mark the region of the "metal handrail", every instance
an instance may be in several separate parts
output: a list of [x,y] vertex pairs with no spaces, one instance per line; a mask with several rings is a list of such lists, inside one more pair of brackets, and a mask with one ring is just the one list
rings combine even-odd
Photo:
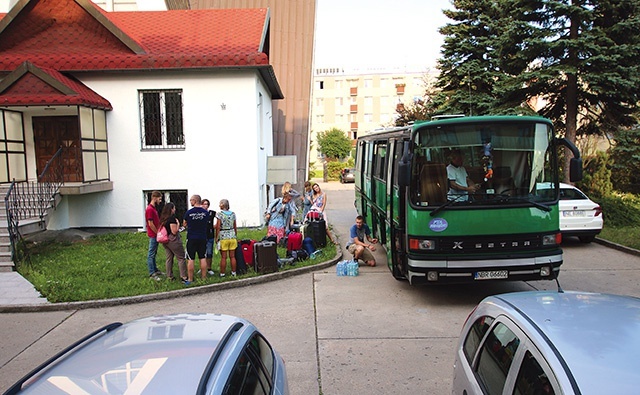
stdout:
[[46,164],[42,173],[38,176],[37,181],[33,181],[17,182],[13,180],[5,197],[5,207],[7,215],[7,225],[10,237],[12,260],[15,261],[17,252],[17,241],[22,237],[19,232],[19,222],[24,219],[37,217],[42,221],[49,208],[53,207],[54,197],[64,182],[63,155],[64,149],[60,148]]
[[11,259],[15,262],[17,256],[16,245],[16,241],[20,236],[18,228],[18,221],[14,217],[10,208],[9,202],[16,183],[14,179],[11,183],[7,193],[4,198],[5,204],[5,208],[7,220],[7,226],[9,234],[11,253]]

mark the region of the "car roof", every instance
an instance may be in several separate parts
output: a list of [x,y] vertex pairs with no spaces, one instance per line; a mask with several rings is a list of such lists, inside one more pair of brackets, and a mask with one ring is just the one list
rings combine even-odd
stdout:
[[640,370],[637,365],[638,357],[640,353],[640,299],[633,297],[598,293],[542,291],[538,292],[523,292],[497,295],[493,297],[504,302],[517,312],[519,319],[533,325],[538,331],[539,338],[544,339],[561,355],[583,393],[632,393],[637,391],[637,384],[640,380]]
[[250,330],[256,329],[251,323],[240,318],[226,315],[190,313],[147,317],[129,322],[95,336],[88,343],[75,349],[62,360],[41,372],[37,382],[24,388],[23,393],[51,393],[54,388],[81,388],[90,393],[123,393],[127,391],[150,393],[195,393],[203,373],[218,348],[229,335],[243,328]]

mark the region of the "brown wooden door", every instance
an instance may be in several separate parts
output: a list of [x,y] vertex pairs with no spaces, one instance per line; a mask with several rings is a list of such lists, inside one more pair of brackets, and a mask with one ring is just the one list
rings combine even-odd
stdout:
[[36,162],[38,176],[44,169],[46,164],[61,147],[65,148],[62,155],[64,179],[65,182],[82,182],[82,159],[80,145],[80,136],[77,116],[60,116],[58,117],[33,117],[33,126]]

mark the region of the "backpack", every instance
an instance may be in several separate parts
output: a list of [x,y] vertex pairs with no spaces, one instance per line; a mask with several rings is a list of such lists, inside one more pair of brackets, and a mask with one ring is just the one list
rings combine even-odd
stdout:
[[168,243],[169,242],[169,238],[167,230],[165,226],[161,226],[157,233],[156,238],[157,242],[164,244]]

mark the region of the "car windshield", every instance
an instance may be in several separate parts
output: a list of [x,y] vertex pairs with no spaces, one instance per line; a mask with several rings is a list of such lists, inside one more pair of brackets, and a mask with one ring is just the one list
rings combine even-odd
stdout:
[[[543,203],[553,201],[556,197],[555,185],[552,181],[555,174],[555,158],[551,150],[552,129],[547,123],[530,122],[462,123],[435,125],[425,124],[422,128],[418,128],[414,136],[414,152],[412,164],[411,202],[418,206],[450,206],[490,204],[521,204],[526,202]],[[458,184],[453,186],[452,179]],[[467,191],[470,186],[475,189]]]

